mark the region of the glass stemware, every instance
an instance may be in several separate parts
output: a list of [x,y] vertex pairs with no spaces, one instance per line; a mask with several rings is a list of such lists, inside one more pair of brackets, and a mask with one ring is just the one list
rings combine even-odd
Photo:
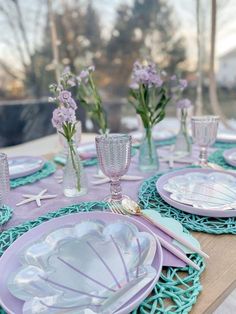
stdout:
[[110,179],[111,183],[111,195],[105,200],[110,202],[112,201],[121,202],[125,197],[122,193],[120,179],[127,171],[129,167],[131,159],[131,136],[123,134],[107,134],[97,136],[95,140],[96,144],[97,154],[100,167],[103,173]]
[[207,153],[208,147],[212,145],[215,141],[216,139],[219,121],[219,117],[217,116],[193,116],[191,119],[192,134],[193,142],[200,146],[199,160],[199,164],[203,166],[207,166]]
[[4,205],[6,205],[10,188],[9,169],[7,155],[3,153],[0,153],[0,207]]

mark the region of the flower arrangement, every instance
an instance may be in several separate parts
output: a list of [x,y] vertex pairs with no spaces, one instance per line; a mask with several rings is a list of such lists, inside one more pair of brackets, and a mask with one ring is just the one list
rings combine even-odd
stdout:
[[131,78],[132,80],[130,85],[129,94],[129,102],[133,105],[136,110],[136,113],[140,115],[145,129],[150,129],[164,118],[165,114],[165,108],[170,99],[167,92],[167,88],[164,81],[161,76],[160,70],[157,69],[154,63],[150,63],[145,65],[135,61]]
[[69,155],[76,177],[76,187],[79,192],[81,189],[81,166],[73,139],[73,138],[76,133],[76,113],[77,105],[71,93],[68,89],[72,86],[74,86],[74,81],[72,75],[68,71],[64,71],[61,76],[58,84],[52,84],[49,86],[50,90],[54,95],[54,97],[50,97],[49,101],[57,104],[57,108],[53,111],[52,124],[57,130],[66,140],[68,144],[69,151]]
[[86,69],[82,70],[79,75],[78,77],[77,75],[78,88],[77,97],[79,101],[86,109],[93,120],[96,121],[100,129],[100,133],[105,134],[108,132],[107,121],[105,113],[103,108],[102,103],[101,97],[99,93],[93,78],[93,73],[95,70],[95,66],[91,66]]
[[[108,132],[107,121],[106,117],[105,112],[102,105],[102,100],[93,78],[93,73],[95,70],[95,66],[89,66],[81,71],[77,76],[71,72],[69,67],[65,68],[65,69],[60,78],[59,84],[52,84],[50,89],[54,94],[59,92],[64,89],[68,91],[75,90],[76,98],[80,104],[84,106],[90,117],[99,125],[100,133],[105,134]],[[68,96],[69,98],[70,107],[73,107],[72,101],[73,102],[72,98]],[[58,101],[67,101],[63,98],[63,94]],[[64,96],[67,97],[67,95]]]
[[151,164],[148,166],[142,166],[142,146],[140,152],[140,170],[148,170],[148,168],[151,170],[157,169],[157,157],[155,157],[155,146],[152,140],[152,128],[165,117],[165,109],[167,105],[171,98],[169,94],[167,81],[166,83],[163,73],[158,69],[154,63],[150,63],[142,64],[139,62],[135,62],[133,68],[131,79],[131,82],[129,90],[129,101],[133,106],[136,110],[136,113],[141,117],[145,131],[145,140],[148,145],[148,149],[149,161],[147,162],[146,156],[143,157],[144,162]]

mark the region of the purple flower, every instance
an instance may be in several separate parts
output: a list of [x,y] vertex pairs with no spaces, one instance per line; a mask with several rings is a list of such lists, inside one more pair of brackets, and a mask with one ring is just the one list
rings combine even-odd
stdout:
[[52,123],[55,128],[59,130],[62,129],[64,123],[65,125],[66,121],[68,123],[75,123],[76,121],[75,110],[71,109],[73,108],[59,107],[53,111]]
[[185,98],[186,99],[182,99],[177,102],[176,105],[177,108],[182,109],[190,108],[192,105],[191,101],[189,99]]
[[58,99],[61,103],[67,107],[73,109],[74,111],[77,107],[76,103],[72,97],[71,96],[71,92],[67,91],[68,90],[64,90],[62,91],[61,91],[58,97]]
[[183,79],[180,79],[179,82],[180,89],[183,90],[188,86],[188,84],[187,80]]
[[72,97],[68,99],[67,103],[68,107],[74,110],[77,109],[77,105],[73,98]]
[[81,83],[82,80],[86,85],[88,82],[88,81],[90,73],[88,69],[84,70],[83,69],[79,75],[79,79]]
[[154,63],[150,63],[147,65],[142,65],[138,62],[135,62],[133,68],[132,77],[130,88],[135,89],[137,89],[137,85],[144,84],[144,85],[150,87],[148,88],[154,87],[158,87],[162,86],[163,82],[160,76],[157,72],[157,71],[156,67]]
[[70,66],[66,66],[63,71],[62,74],[62,76],[68,74],[70,74],[71,73],[70,68]]
[[176,75],[172,75],[170,79],[171,80],[176,80],[177,78],[177,76]]
[[76,86],[76,84],[75,80],[71,78],[71,79],[68,80],[67,83],[70,87],[72,87]]

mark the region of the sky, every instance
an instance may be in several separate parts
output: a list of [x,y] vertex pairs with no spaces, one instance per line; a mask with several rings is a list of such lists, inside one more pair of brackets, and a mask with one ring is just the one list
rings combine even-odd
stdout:
[[[178,31],[186,38],[187,49],[189,58],[194,64],[196,57],[196,0],[164,0],[169,2],[169,5],[173,7],[176,13],[174,16],[179,22],[179,27]],[[235,8],[236,0],[220,0],[221,2],[227,1],[227,5],[225,8],[221,8],[218,16],[220,20],[220,25],[218,25],[218,29],[216,51],[217,57],[236,47],[236,23],[234,15],[232,17],[232,8]],[[92,0],[95,7],[100,13],[101,21],[107,31],[111,28],[116,16],[116,9],[121,3],[132,4],[133,0]],[[11,54],[10,50],[7,50],[6,44],[3,40],[9,39],[13,41],[13,38],[9,38],[9,30],[4,25],[4,20],[0,17],[0,25],[1,29],[0,38],[0,56],[1,60],[5,60],[13,65],[17,66],[17,60],[16,56]],[[40,5],[44,0],[20,0],[25,18],[27,27],[31,29],[35,23],[34,17],[32,13],[37,5]],[[205,35],[206,49],[209,49],[209,36],[210,14],[209,0],[200,0],[202,5],[202,10],[205,17],[205,23],[206,29],[204,29]],[[41,40],[39,31],[37,38],[30,38],[31,41],[36,40]],[[80,0],[85,3],[89,0]],[[43,20],[41,22],[43,25]]]

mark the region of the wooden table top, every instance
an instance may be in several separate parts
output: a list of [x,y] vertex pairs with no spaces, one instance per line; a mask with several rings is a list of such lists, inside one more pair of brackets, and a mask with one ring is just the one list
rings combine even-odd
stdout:
[[191,313],[195,314],[206,313],[212,313],[223,301],[236,287],[236,235],[215,235],[197,232],[191,233],[198,239],[201,244],[203,251],[207,253],[210,257],[206,262],[206,268],[201,276],[201,282],[203,290],[200,293],[196,303],[193,307]]

